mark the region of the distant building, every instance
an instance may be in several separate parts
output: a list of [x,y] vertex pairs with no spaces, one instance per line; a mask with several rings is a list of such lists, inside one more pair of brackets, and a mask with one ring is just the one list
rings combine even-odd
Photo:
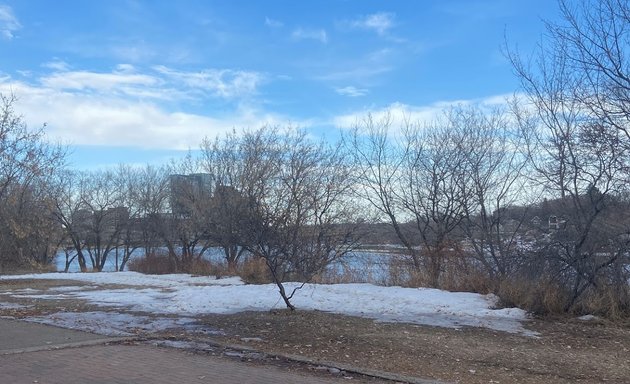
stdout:
[[210,199],[212,188],[212,175],[205,173],[196,173],[187,175],[177,174],[170,175],[170,197],[171,213],[175,216],[187,216],[192,214],[194,204],[204,199]]
[[102,214],[102,218],[103,222],[102,225],[105,232],[110,234],[120,230],[120,228],[126,224],[129,220],[129,208],[122,206],[118,207],[106,209]]
[[88,209],[79,209],[71,214],[72,230],[84,238],[93,238],[97,233],[102,236],[111,236],[120,230],[129,220],[129,209],[123,206],[119,206],[96,211],[92,211]]
[[93,214],[91,210],[85,209],[79,209],[71,214],[71,219],[73,230],[82,233],[88,232],[89,228],[93,226]]
[[536,228],[540,228],[542,221],[539,217],[540,216],[534,216],[531,220],[531,222],[532,226]]
[[549,230],[557,230],[564,229],[566,226],[566,220],[563,218],[553,215],[549,217],[548,222]]

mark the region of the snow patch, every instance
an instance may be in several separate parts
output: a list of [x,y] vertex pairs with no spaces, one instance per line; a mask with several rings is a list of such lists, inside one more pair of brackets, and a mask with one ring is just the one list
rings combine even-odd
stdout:
[[196,276],[185,274],[147,275],[135,272],[101,272],[99,273],[50,273],[0,276],[0,280],[21,279],[38,279],[61,280],[73,280],[97,284],[108,284],[138,286],[167,287],[197,285],[242,285],[245,283],[238,277],[217,278],[213,276]]
[[0,302],[0,310],[7,309],[23,309],[33,307],[29,305],[23,305],[15,303]]
[[[57,295],[28,294],[22,293],[20,297],[34,297],[42,299],[64,298],[83,299],[95,305],[128,309],[132,311],[189,318],[204,314],[226,314],[247,311],[265,311],[276,308],[285,308],[274,284],[256,285],[246,285],[238,278],[217,279],[187,275],[145,275],[133,272],[115,272],[111,273],[61,273],[0,277],[1,278],[58,279],[75,280],[105,285],[93,290],[65,287]],[[369,318],[385,322],[399,322],[453,328],[468,326],[489,328],[495,330],[532,336],[537,334],[524,328],[522,323],[528,319],[527,312],[517,308],[496,309],[497,296],[462,292],[451,292],[426,288],[383,287],[370,284],[338,284],[332,285],[310,284],[297,291],[292,301],[299,309],[322,311]],[[133,321],[121,314],[109,328],[124,330],[146,326],[137,316]],[[99,322],[95,312],[90,319],[74,313],[56,317],[58,321],[70,322],[73,316],[98,328],[107,328],[105,321]],[[298,287],[300,283],[285,283],[288,293]],[[122,285],[126,288],[108,288],[112,285]]]
[[188,318],[154,318],[123,313],[105,312],[96,311],[94,312],[62,312],[44,316],[32,317],[24,319],[33,322],[59,326],[66,328],[81,330],[109,336],[130,336],[142,332],[157,332],[189,325],[196,320]]

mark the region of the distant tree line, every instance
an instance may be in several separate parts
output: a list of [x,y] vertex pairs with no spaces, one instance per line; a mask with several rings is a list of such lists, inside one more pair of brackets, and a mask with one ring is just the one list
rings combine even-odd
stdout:
[[630,313],[630,167],[630,8],[627,0],[585,0],[577,3],[560,1],[563,22],[547,25],[547,34],[536,55],[523,59],[516,50],[505,48],[523,89],[502,107],[455,106],[431,122],[396,122],[393,116],[378,118],[368,115],[336,143],[315,141],[299,130],[267,127],[252,131],[235,132],[201,142],[201,152],[159,167],[121,166],[114,170],[81,172],[65,169],[63,148],[44,143],[41,130],[30,131],[13,110],[14,99],[3,95],[0,116],[0,272],[32,264],[48,264],[59,249],[66,253],[66,268],[76,262],[82,271],[101,271],[110,260],[121,271],[134,254],[153,255],[164,252],[173,271],[190,271],[210,247],[222,249],[228,270],[237,271],[243,258],[262,259],[289,309],[294,291],[284,290],[286,280],[308,282],[332,263],[366,243],[380,241],[370,231],[386,223],[401,251],[400,259],[405,271],[401,284],[499,293],[505,304],[518,305],[537,312],[595,312],[611,316]]

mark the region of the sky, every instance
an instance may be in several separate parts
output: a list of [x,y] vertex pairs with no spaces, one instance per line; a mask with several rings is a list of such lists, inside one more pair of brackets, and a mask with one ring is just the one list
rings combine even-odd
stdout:
[[222,1],[202,0],[156,1],[142,0],[0,0],[0,94],[17,96],[16,110],[32,129],[44,126],[48,139],[70,147],[70,167],[97,168],[121,163],[156,164],[181,155],[188,149],[197,149],[204,137],[212,138],[232,130],[255,129],[265,126],[300,127],[317,137],[334,138],[370,114],[378,116],[389,111],[394,117],[424,120],[433,118],[447,105],[470,103],[489,105],[500,104],[518,89],[518,82],[503,52],[505,43],[526,55],[532,52],[544,32],[544,20],[556,20],[559,8],[554,0],[312,0]]

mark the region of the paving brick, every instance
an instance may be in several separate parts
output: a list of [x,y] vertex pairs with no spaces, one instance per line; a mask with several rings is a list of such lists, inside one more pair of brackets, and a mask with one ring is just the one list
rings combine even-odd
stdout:
[[297,383],[312,384],[339,382],[348,382],[342,378],[309,376],[305,373],[288,371],[275,366],[263,366],[234,361],[227,358],[189,353],[181,350],[143,345],[100,345],[44,351],[40,351],[0,356],[0,383],[13,384],[119,384],[150,384],[208,383],[245,384]]
[[32,349],[40,347],[49,347],[55,345],[59,345],[90,342],[99,342],[108,338],[107,336],[97,335],[85,332],[66,329],[35,323],[0,318],[0,354],[22,349]]

